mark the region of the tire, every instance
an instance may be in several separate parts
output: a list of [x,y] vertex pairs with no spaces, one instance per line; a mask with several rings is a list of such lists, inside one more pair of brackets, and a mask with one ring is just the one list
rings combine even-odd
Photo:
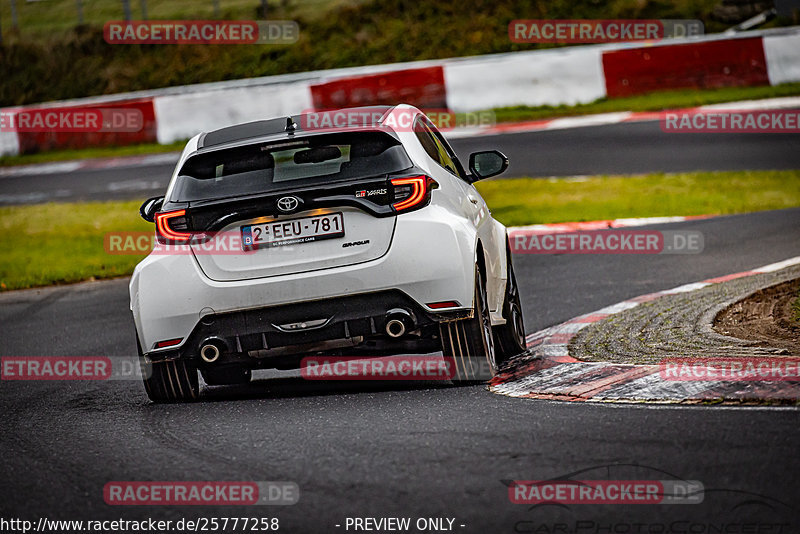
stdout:
[[157,403],[193,401],[199,399],[199,381],[196,366],[184,360],[176,360],[161,362],[149,363],[145,361],[137,335],[137,346],[139,354],[144,388],[150,400]]
[[496,368],[494,342],[485,288],[480,270],[476,264],[475,273],[475,288],[473,317],[456,321],[440,323],[441,340],[443,353],[446,359],[452,358],[455,366],[453,380],[474,382],[488,378],[487,373],[493,375]]
[[513,267],[510,251],[507,256],[507,263],[508,267],[506,291],[503,308],[503,316],[506,320],[506,324],[493,327],[496,347],[496,364],[501,365],[510,358],[524,352],[526,348],[524,321],[518,286]]
[[237,385],[246,384],[250,382],[252,375],[252,370],[241,365],[223,365],[201,370],[201,374],[205,382],[209,385],[215,386],[222,385]]

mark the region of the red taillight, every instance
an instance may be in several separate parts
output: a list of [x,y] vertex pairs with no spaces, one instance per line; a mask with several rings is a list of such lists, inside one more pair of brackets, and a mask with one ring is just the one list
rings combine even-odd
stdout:
[[166,340],[157,342],[155,346],[155,348],[161,348],[173,346],[178,345],[182,340],[182,338],[178,338],[176,339]]
[[456,301],[441,301],[443,302],[428,303],[427,306],[432,309],[438,309],[447,308],[460,307],[460,304]]
[[[179,231],[189,228],[185,215],[187,210],[180,210],[155,214],[155,220],[158,237],[180,243],[186,243],[191,236],[191,233]],[[173,225],[177,226],[177,230]]]
[[410,188],[410,192],[400,200],[392,204],[392,206],[396,212],[407,210],[420,204],[428,199],[430,190],[437,185],[435,181],[429,177],[424,175],[392,179],[391,182],[395,189],[395,196],[400,191]]

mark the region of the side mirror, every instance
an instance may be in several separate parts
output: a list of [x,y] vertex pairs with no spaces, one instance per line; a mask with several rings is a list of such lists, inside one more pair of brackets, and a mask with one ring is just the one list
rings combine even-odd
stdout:
[[150,222],[154,222],[154,217],[156,212],[159,211],[163,204],[164,200],[163,196],[148,198],[141,206],[139,210],[141,217],[146,221]]
[[469,158],[469,169],[473,177],[472,182],[493,176],[499,175],[507,169],[509,163],[507,156],[496,150],[491,150],[472,153]]

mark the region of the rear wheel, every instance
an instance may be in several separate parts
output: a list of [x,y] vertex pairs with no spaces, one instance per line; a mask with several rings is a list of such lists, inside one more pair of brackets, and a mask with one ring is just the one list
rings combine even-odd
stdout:
[[199,383],[197,369],[193,364],[184,360],[178,360],[150,363],[146,362],[142,354],[142,349],[137,337],[137,345],[145,390],[150,400],[154,402],[179,402],[196,400],[199,396]]
[[482,276],[476,265],[475,274],[474,312],[472,318],[455,321],[440,323],[440,329],[443,353],[446,359],[452,358],[455,366],[453,379],[464,381],[478,381],[486,378],[487,374],[493,374],[496,367],[494,342],[485,288]]
[[498,364],[502,364],[510,358],[525,351],[526,347],[524,321],[517,282],[513,268],[512,259],[509,252],[507,262],[508,266],[506,292],[503,308],[503,316],[506,320],[506,324],[493,327],[496,344],[496,359]]

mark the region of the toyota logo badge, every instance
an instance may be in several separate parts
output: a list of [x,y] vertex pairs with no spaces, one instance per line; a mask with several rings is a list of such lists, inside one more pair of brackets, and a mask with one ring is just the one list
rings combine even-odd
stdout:
[[295,210],[299,206],[300,200],[296,197],[290,196],[280,198],[277,202],[277,206],[280,211],[285,212],[290,212]]

